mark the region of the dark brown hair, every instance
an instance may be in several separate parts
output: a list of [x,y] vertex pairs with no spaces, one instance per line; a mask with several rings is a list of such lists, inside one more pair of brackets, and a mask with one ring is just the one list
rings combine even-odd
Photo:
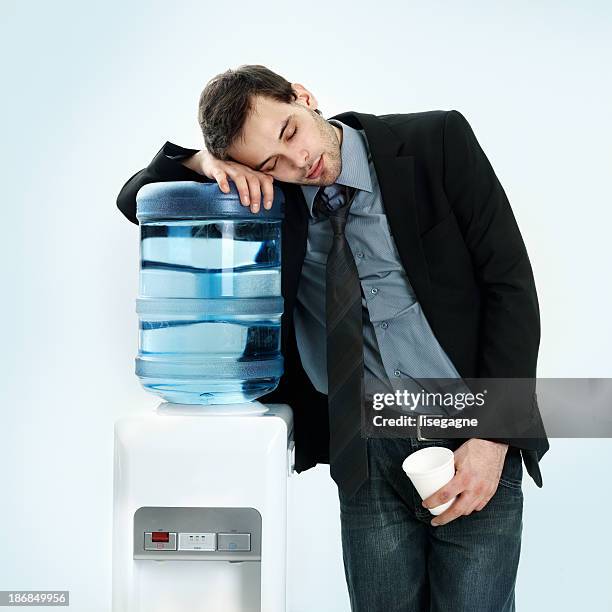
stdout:
[[257,95],[267,96],[281,102],[290,103],[297,99],[289,81],[262,65],[243,65],[234,70],[230,69],[216,76],[208,82],[200,96],[198,111],[198,121],[202,130],[206,147],[211,154],[220,159],[228,159],[227,149],[241,133],[252,104],[252,96]]

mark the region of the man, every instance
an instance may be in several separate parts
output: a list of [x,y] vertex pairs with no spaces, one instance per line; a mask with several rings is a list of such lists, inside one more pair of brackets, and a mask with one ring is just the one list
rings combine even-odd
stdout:
[[[147,167],[133,176],[122,189],[116,203],[125,216],[136,224],[135,200],[138,189],[149,182],[179,180],[216,181],[225,193],[232,179],[244,204],[256,214],[272,200],[273,184],[283,190],[286,200],[282,248],[282,291],[286,305],[281,327],[285,372],[276,390],[260,401],[288,403],[294,410],[297,472],[327,462],[338,485],[345,571],[352,609],[356,612],[441,610],[491,612],[514,610],[514,585],[519,559],[522,522],[521,457],[537,485],[542,486],[538,462],[549,447],[546,438],[517,440],[390,438],[348,436],[340,446],[337,440],[347,433],[338,424],[336,412],[351,405],[353,416],[360,411],[354,389],[396,388],[402,380],[414,378],[535,378],[539,340],[539,309],[530,263],[506,195],[466,119],[456,110],[377,116],[349,111],[325,121],[311,92],[261,66],[243,66],[215,77],[202,92],[198,114],[206,146],[201,152],[166,143]],[[449,446],[455,453],[456,476],[423,503],[402,470],[402,460],[417,449],[433,445]],[[360,329],[338,345],[332,340],[336,324],[343,326],[348,315],[331,322],[334,295],[353,283],[360,295]],[[359,353],[362,368],[332,373],[344,356]],[[428,510],[457,496],[445,513],[432,517]],[[339,380],[359,370],[362,376],[343,388]],[[326,263],[333,253],[344,260],[339,268]],[[342,417],[355,426],[350,410]],[[339,285],[334,273],[344,274]]]

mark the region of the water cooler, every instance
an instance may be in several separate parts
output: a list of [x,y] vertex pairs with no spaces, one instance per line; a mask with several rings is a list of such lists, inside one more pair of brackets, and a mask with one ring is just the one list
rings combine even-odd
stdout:
[[224,195],[215,184],[176,182],[147,185],[139,191],[137,214],[141,228],[140,287],[137,308],[140,330],[136,372],[144,388],[164,399],[152,413],[127,416],[115,423],[113,545],[113,612],[285,612],[286,593],[287,485],[293,469],[292,415],[288,405],[259,403],[256,399],[276,388],[283,370],[280,348],[280,319],[283,311],[280,284],[281,223],[284,201],[277,191],[272,208],[255,214],[241,205],[236,190]]

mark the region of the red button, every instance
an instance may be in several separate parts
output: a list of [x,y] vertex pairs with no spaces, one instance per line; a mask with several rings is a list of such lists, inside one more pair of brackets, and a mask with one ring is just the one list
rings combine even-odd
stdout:
[[154,542],[164,542],[168,543],[169,541],[169,532],[152,532],[151,538],[153,543]]

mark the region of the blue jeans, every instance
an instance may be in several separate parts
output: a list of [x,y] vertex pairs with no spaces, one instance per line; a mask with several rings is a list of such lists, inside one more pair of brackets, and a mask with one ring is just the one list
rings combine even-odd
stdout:
[[464,441],[450,439],[420,442],[416,439],[369,438],[367,442],[370,477],[352,499],[347,499],[339,489],[344,567],[352,612],[510,612],[515,610],[514,591],[521,544],[523,497],[521,485],[523,469],[519,449],[509,447],[497,491],[483,510],[456,519],[445,525],[434,527],[429,524],[433,515],[421,505],[421,499],[402,469],[402,462],[411,453],[426,446],[446,446],[454,450]]

